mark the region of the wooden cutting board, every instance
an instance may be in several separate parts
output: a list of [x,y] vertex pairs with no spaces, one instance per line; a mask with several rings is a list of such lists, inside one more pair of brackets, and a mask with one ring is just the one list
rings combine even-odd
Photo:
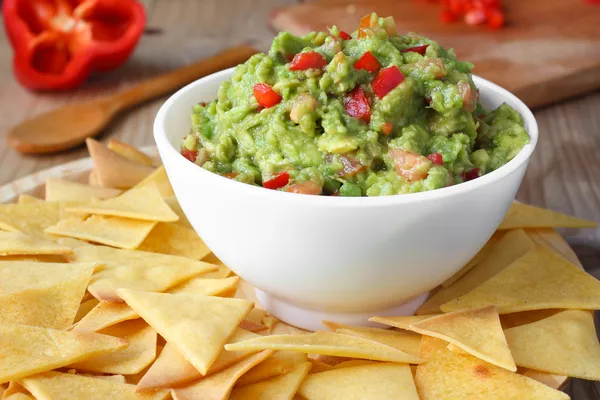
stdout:
[[449,25],[439,23],[440,4],[411,0],[321,0],[305,2],[276,10],[272,13],[271,24],[275,30],[286,30],[296,34],[302,34],[315,30],[323,30],[334,24],[348,32],[355,30],[361,17],[373,11],[382,16],[394,16],[400,33],[411,31],[421,33],[438,41],[444,46],[454,48],[458,58],[475,63],[474,73],[501,85],[521,98],[531,107],[541,106],[600,88],[600,6],[590,5],[581,0],[505,0],[507,15],[507,27],[493,32],[486,27],[472,27],[460,22]]

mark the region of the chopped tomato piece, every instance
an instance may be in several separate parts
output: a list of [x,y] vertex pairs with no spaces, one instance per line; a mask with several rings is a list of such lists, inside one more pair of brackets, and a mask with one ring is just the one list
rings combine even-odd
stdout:
[[494,10],[489,10],[487,13],[487,26],[493,29],[499,29],[503,27],[505,22],[505,19],[503,14],[501,10],[496,9],[492,9]]
[[462,97],[463,103],[463,107],[466,111],[471,112],[475,111],[477,100],[478,95],[477,91],[472,89],[470,84],[460,80],[457,84],[457,89]]
[[263,187],[269,189],[278,189],[287,185],[289,181],[290,177],[289,173],[286,171],[280,173],[271,179],[266,181],[263,181]]
[[382,125],[381,130],[381,132],[385,135],[389,135],[392,131],[393,130],[393,126],[390,122],[386,122]]
[[376,72],[381,66],[379,62],[375,56],[368,50],[354,65],[355,68],[365,70],[372,73]]
[[232,173],[227,173],[223,174],[223,176],[229,179],[233,179],[239,175],[239,174],[235,172],[230,172]]
[[181,151],[181,155],[187,159],[192,162],[195,162],[198,155],[198,152],[195,150],[190,150],[184,147]]
[[464,182],[469,181],[478,178],[480,175],[480,169],[478,168],[474,168],[470,170],[462,173],[462,178]]
[[373,36],[374,34],[372,30],[364,28],[359,28],[358,31],[357,35],[358,39],[361,39]]
[[357,159],[349,156],[344,155],[339,157],[339,159],[343,166],[342,170],[338,172],[338,176],[347,177],[355,175],[366,167],[360,163]]
[[447,24],[455,22],[459,19],[459,16],[448,9],[444,9],[440,14],[440,19],[443,23],[447,23]]
[[259,105],[265,108],[269,108],[274,106],[278,104],[283,98],[277,93],[268,85],[264,83],[257,83],[253,89],[254,95]]
[[348,40],[352,39],[351,35],[343,31],[340,31],[339,36],[340,38],[344,40]]
[[296,54],[290,64],[289,70],[296,71],[312,69],[320,69],[324,67],[327,63],[326,59],[320,53],[314,51],[301,53]]
[[293,184],[289,186],[286,190],[287,192],[303,194],[314,195],[319,195],[321,192],[321,187],[315,183],[311,181],[302,182]]
[[391,156],[394,161],[396,172],[410,182],[421,180],[427,177],[430,168],[432,163],[428,158],[417,154],[397,149],[392,149],[390,153]]
[[372,82],[372,86],[373,90],[377,96],[381,99],[388,93],[404,81],[404,76],[400,70],[395,66],[391,66],[383,69],[382,68]]
[[440,153],[433,153],[427,156],[427,158],[433,162],[435,164],[439,165],[443,165],[443,161],[442,156]]
[[466,13],[464,18],[466,23],[469,25],[478,25],[482,24],[486,22],[486,16],[483,10],[478,9],[474,9],[474,10],[469,11]]
[[344,106],[347,112],[350,116],[366,122],[370,122],[371,110],[369,104],[362,87],[358,86],[344,97],[343,100]]
[[359,24],[359,28],[368,28],[372,27],[372,19],[373,15],[371,14],[367,14],[360,19]]
[[426,45],[416,46],[409,48],[401,50],[401,52],[415,52],[420,54],[423,55],[425,54],[426,50],[429,46],[427,43]]

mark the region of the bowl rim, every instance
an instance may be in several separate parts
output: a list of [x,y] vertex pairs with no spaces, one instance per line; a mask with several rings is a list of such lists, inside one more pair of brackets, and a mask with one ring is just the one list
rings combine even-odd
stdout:
[[[498,169],[473,180],[444,188],[421,192],[387,196],[355,197],[303,195],[275,190],[269,190],[262,187],[247,184],[226,178],[188,162],[200,176],[213,181],[214,184],[228,185],[229,190],[237,190],[239,195],[270,196],[275,200],[300,203],[315,206],[344,207],[374,207],[433,201],[466,194],[501,180],[514,172],[528,162],[538,142],[538,124],[532,112],[522,100],[502,87],[477,75],[473,75],[473,79],[478,89],[496,97],[500,97],[502,101],[511,103],[523,117],[530,140],[513,159]],[[225,80],[231,77],[236,67],[232,67],[201,78],[185,86],[168,98],[158,111],[153,126],[155,142],[162,157],[182,157],[177,149],[169,141],[166,131],[166,116],[171,108],[176,107],[181,97],[188,93],[196,90],[209,81],[217,79]],[[186,168],[186,173],[193,170]]]

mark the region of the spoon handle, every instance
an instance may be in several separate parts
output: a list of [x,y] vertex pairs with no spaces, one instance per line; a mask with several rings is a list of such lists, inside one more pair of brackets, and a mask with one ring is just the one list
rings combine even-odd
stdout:
[[174,91],[190,83],[199,78],[232,66],[245,62],[249,58],[258,51],[248,45],[242,45],[230,48],[210,58],[202,60],[192,64],[158,76],[142,82],[136,85],[132,88],[115,94],[103,99],[106,103],[111,104],[112,111],[116,113]]

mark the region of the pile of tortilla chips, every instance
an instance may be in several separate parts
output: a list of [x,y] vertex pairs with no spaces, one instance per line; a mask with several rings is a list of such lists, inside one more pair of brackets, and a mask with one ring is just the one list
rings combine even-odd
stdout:
[[44,200],[23,194],[17,204],[0,205],[0,395],[2,399],[74,400],[135,399],[216,400],[339,400],[568,399],[559,389],[568,376],[600,381],[600,348],[594,327],[592,311],[600,308],[600,282],[583,271],[576,257],[553,227],[592,227],[593,223],[516,202],[490,241],[473,259],[435,291],[415,316],[374,316],[371,320],[393,328],[356,327],[323,321],[328,330],[310,333],[283,323],[243,298],[244,284],[203,243],[184,216],[162,167],[155,167],[151,158],[129,145],[113,140],[107,146],[89,139],[88,146],[95,162],[89,184],[49,178]]

